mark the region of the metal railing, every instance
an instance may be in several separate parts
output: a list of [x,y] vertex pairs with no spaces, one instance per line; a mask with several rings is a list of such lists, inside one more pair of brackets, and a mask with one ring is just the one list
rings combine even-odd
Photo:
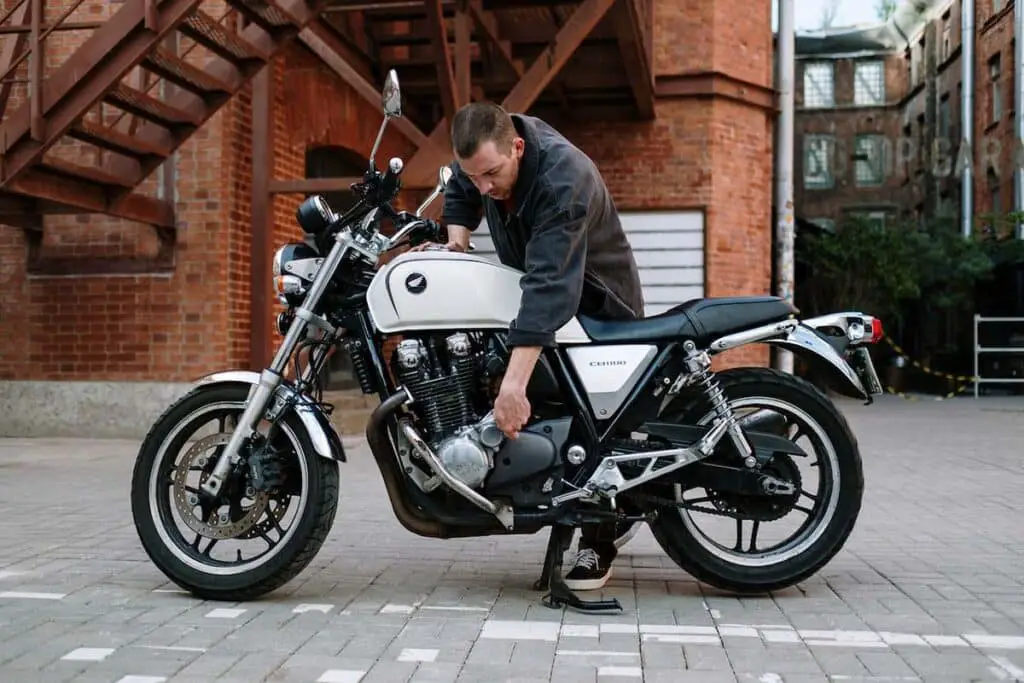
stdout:
[[975,314],[974,319],[974,398],[978,398],[981,383],[1024,383],[1024,376],[1018,377],[982,377],[980,373],[980,354],[1019,354],[1024,355],[1024,346],[1008,347],[982,347],[979,343],[979,328],[982,323],[1014,323],[1024,325],[1024,317],[986,317]]

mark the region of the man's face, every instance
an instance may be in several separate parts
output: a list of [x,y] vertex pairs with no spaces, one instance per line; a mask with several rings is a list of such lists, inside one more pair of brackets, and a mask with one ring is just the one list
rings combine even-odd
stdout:
[[511,146],[496,146],[493,141],[486,141],[480,145],[472,157],[457,159],[463,171],[475,185],[482,195],[487,195],[496,200],[504,200],[509,198],[518,176],[519,165],[524,149],[524,139],[515,137]]

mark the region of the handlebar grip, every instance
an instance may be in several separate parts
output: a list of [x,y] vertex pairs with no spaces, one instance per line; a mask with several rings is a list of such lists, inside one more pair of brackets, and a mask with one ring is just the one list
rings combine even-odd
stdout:
[[389,162],[388,166],[381,180],[380,191],[382,200],[387,201],[396,195],[399,185],[399,177],[403,170],[404,165],[401,159],[397,157],[393,157]]

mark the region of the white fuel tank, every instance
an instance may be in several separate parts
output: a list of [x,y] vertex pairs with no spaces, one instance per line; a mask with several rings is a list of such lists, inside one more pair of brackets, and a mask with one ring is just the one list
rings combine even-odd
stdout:
[[[390,334],[416,331],[506,329],[518,313],[521,299],[520,279],[524,273],[480,256],[455,252],[434,251],[407,253],[398,256],[377,273],[367,292],[368,310],[379,331]],[[574,317],[556,333],[556,342],[560,344],[585,344],[591,341]]]

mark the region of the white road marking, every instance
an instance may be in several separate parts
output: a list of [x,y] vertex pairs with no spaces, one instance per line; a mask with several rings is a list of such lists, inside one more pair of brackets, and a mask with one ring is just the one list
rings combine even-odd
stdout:
[[439,652],[437,649],[427,649],[405,648],[401,652],[398,658],[399,662],[434,662]]
[[325,671],[317,680],[317,683],[358,683],[366,673],[364,671],[348,670],[333,669]]
[[61,600],[67,595],[63,593],[35,592],[9,591],[4,591],[0,593],[0,598],[17,599]]
[[293,613],[300,614],[308,612],[320,612],[326,614],[335,606],[332,604],[310,604],[304,603],[296,606],[292,611]]
[[598,668],[597,677],[619,677],[642,678],[643,672],[640,667],[603,666]]
[[89,661],[96,662],[101,661],[114,652],[115,648],[78,648],[61,657],[61,660],[74,661]]
[[951,647],[961,648],[972,647],[979,649],[1024,650],[1024,636],[977,634],[920,634],[865,630],[835,630],[795,629],[791,626],[779,624],[720,624],[716,626],[694,625],[635,624],[617,622],[600,622],[596,624],[560,624],[556,622],[489,620],[483,622],[481,638],[508,640],[535,640],[556,641],[560,638],[597,638],[603,635],[639,635],[642,641],[670,643],[711,644],[722,646],[722,638],[756,638],[769,643],[800,644],[812,646],[862,648],[889,648],[893,646],[913,646],[927,649]]
[[245,612],[247,610],[240,608],[215,608],[205,615],[206,618],[213,618],[232,619],[236,618]]

